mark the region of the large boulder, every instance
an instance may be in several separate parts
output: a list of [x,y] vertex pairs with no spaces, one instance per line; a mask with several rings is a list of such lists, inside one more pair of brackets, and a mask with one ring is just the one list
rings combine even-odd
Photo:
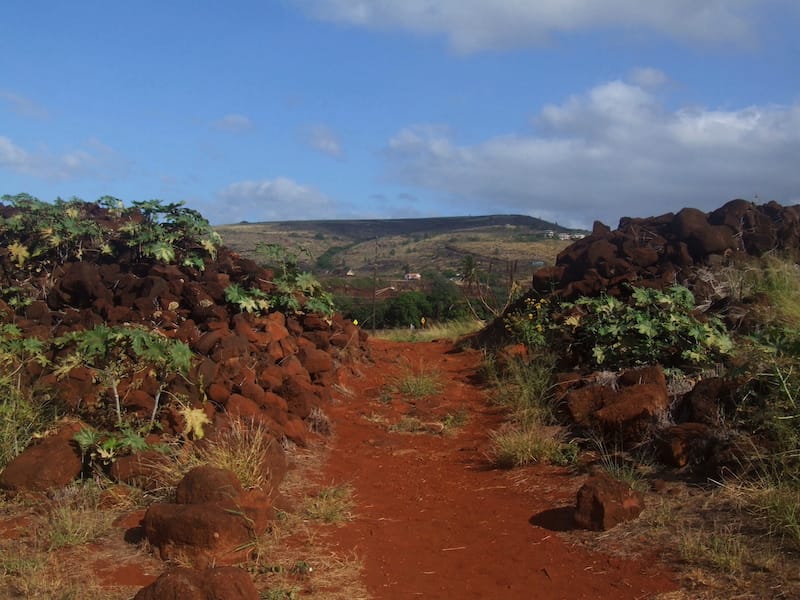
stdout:
[[83,467],[81,451],[72,437],[86,425],[79,422],[69,422],[61,425],[57,431],[29,447],[11,461],[0,474],[0,489],[15,491],[42,491],[65,487],[77,479],[81,474]]
[[151,546],[156,549],[162,560],[185,560],[195,566],[222,565],[236,564],[246,560],[255,540],[266,531],[271,515],[272,499],[267,492],[260,490],[243,491],[241,484],[232,472],[214,467],[202,466],[191,470],[179,483],[176,490],[176,503],[152,504],[145,514],[143,521],[144,534]]
[[172,569],[162,574],[152,583],[137,593],[133,600],[258,600],[259,595],[248,573],[242,569],[231,567],[219,567],[199,570],[184,568]]

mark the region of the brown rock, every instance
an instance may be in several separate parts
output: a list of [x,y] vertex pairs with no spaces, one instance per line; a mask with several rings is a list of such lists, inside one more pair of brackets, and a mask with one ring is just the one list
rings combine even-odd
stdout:
[[669,405],[669,397],[666,387],[661,385],[645,383],[623,388],[615,395],[612,401],[594,413],[595,418],[603,431],[608,434],[620,437],[625,444],[633,444],[643,441],[649,434],[654,426],[665,418]]
[[152,547],[156,548],[162,560],[180,559],[189,560],[196,566],[206,566],[210,564],[234,564],[246,559],[250,543],[265,531],[271,514],[271,500],[264,491],[250,491],[242,494],[234,499],[223,502],[211,502],[200,504],[154,504],[147,509],[143,521],[144,534]]
[[307,441],[308,431],[303,421],[299,417],[291,416],[283,426],[285,435],[285,436],[297,445],[301,447],[307,447]]
[[298,355],[301,363],[312,377],[319,374],[332,371],[334,367],[333,359],[330,354],[324,351],[316,349],[315,347],[309,348],[304,347],[300,351]]
[[231,416],[242,419],[247,419],[258,418],[260,414],[259,406],[253,401],[239,394],[233,393],[228,398],[225,405],[225,409]]
[[288,412],[302,419],[306,418],[314,407],[319,405],[320,401],[319,397],[316,393],[318,388],[304,379],[303,377],[293,376],[286,379],[280,391],[280,395],[287,401]]
[[230,390],[225,386],[218,382],[214,382],[209,385],[206,393],[211,401],[220,404],[225,404],[228,400],[231,394]]
[[639,516],[644,506],[644,495],[633,489],[626,483],[613,479],[607,475],[603,474],[588,479],[578,491],[574,521],[580,527],[591,530],[600,531],[605,531],[622,522],[634,519]]
[[684,398],[685,415],[686,420],[713,426],[719,424],[721,414],[721,405],[720,398],[727,391],[728,386],[723,378],[714,377],[704,379],[696,383],[692,390]]
[[155,490],[162,485],[160,474],[160,465],[168,464],[169,458],[159,452],[153,450],[119,457],[112,464],[110,470],[111,477],[116,481],[141,488],[145,490]]
[[0,489],[16,491],[26,490],[33,491],[44,491],[56,488],[64,488],[80,476],[83,466],[81,453],[72,436],[86,426],[79,422],[71,422],[61,426],[56,433],[29,447],[9,462],[0,474]]
[[223,502],[232,500],[239,496],[243,491],[241,484],[235,474],[229,470],[207,465],[203,465],[190,470],[177,485],[175,500],[176,504],[200,504],[210,502]]
[[253,381],[244,381],[239,387],[239,393],[248,398],[260,406],[264,402],[265,392],[263,388]]
[[699,423],[685,423],[664,429],[658,436],[660,444],[662,462],[670,466],[680,468],[690,464],[698,464],[706,461],[711,451],[714,442],[710,435],[710,431],[707,425]]
[[629,386],[648,383],[663,386],[666,390],[666,379],[662,367],[657,366],[646,366],[633,369],[629,369],[621,373],[618,379],[618,384],[622,386]]
[[578,425],[584,425],[588,423],[595,412],[603,407],[615,397],[615,393],[613,389],[607,386],[587,386],[569,391],[566,395],[566,407],[571,420]]
[[258,600],[259,595],[248,573],[243,569],[232,567],[217,567],[200,570],[184,568],[175,568],[162,574],[152,583],[137,593],[133,600]]

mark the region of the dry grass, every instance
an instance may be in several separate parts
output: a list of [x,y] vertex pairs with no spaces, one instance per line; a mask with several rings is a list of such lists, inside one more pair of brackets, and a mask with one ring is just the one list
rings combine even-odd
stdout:
[[157,498],[166,499],[170,498],[176,485],[184,475],[194,468],[203,465],[209,465],[230,470],[235,474],[245,489],[267,489],[269,482],[269,474],[263,463],[265,457],[270,451],[271,444],[278,443],[268,430],[261,424],[232,419],[229,427],[221,431],[212,439],[206,439],[198,443],[179,448],[171,455],[163,459],[152,462],[149,466],[156,483],[151,494]]
[[317,520],[327,523],[341,523],[352,519],[353,499],[353,487],[345,484],[328,487],[321,490],[311,497],[307,498],[303,506],[302,513],[308,519]]
[[357,555],[334,551],[326,541],[330,523],[339,524],[352,517],[353,497],[352,487],[347,484],[321,487],[315,482],[321,474],[323,455],[318,451],[293,451],[291,458],[294,465],[281,488],[284,496],[292,506],[298,506],[297,510],[279,512],[272,529],[257,540],[253,560],[248,566],[262,599],[281,600],[295,599],[324,600],[366,600],[369,596],[362,582],[363,565]]
[[565,442],[563,431],[558,427],[548,427],[540,425],[510,424],[490,433],[490,443],[489,458],[493,464],[501,468],[509,468],[520,467],[536,463],[545,462],[560,464],[571,462],[569,447]]
[[[4,502],[2,507],[4,516],[22,518],[26,524],[23,531],[17,536],[0,538],[0,598],[63,599],[106,598],[110,600],[130,599],[132,593],[129,588],[102,586],[93,570],[91,557],[96,555],[96,551],[87,552],[87,547],[105,547],[113,535],[112,522],[116,516],[132,507],[136,494],[128,492],[126,486],[115,486],[106,481],[89,481],[70,485],[48,499],[32,496]],[[137,548],[120,543],[126,558],[138,554]],[[111,561],[122,561],[121,555],[111,554]]]
[[779,538],[768,535],[767,524],[750,511],[749,491],[732,485],[698,487],[679,482],[670,484],[663,493],[646,492],[644,510],[638,519],[616,526],[613,530],[599,534],[575,530],[568,535],[574,542],[594,546],[601,542],[605,551],[622,556],[649,556],[657,549],[661,559],[678,568],[678,579],[686,595],[668,596],[663,598],[686,598],[715,599],[725,597],[758,600],[765,598],[787,599],[800,597],[800,556]]
[[427,342],[439,340],[446,340],[454,342],[469,334],[477,332],[485,326],[485,322],[472,319],[467,320],[428,324],[423,328],[414,329],[402,328],[379,330],[375,333],[376,338],[399,342]]
[[389,387],[391,391],[414,399],[418,399],[435,395],[441,392],[443,388],[442,376],[439,372],[428,370],[422,366],[415,368],[407,366],[403,374],[392,379]]
[[84,566],[66,563],[58,554],[29,549],[19,544],[8,548],[0,548],[0,598],[23,598],[27,600],[84,600],[88,598],[102,598],[106,600],[128,600],[131,596],[131,591],[120,588],[101,587],[91,572]]

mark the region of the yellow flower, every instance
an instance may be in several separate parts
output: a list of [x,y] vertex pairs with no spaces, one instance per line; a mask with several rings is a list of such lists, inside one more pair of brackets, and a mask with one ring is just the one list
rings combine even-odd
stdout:
[[541,324],[537,324],[536,329],[539,333],[540,332],[544,329],[543,328]]
[[359,323],[357,319],[353,319],[353,324],[356,326],[358,326]]
[[534,316],[532,313],[528,313],[528,318],[529,320],[533,320]]

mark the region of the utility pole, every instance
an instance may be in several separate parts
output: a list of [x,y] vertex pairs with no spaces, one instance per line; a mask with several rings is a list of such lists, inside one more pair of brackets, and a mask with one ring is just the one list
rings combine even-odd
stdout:
[[377,285],[377,269],[378,247],[378,238],[376,235],[375,240],[375,252],[373,264],[373,273],[372,308],[372,335],[375,336],[376,332],[376,307]]

